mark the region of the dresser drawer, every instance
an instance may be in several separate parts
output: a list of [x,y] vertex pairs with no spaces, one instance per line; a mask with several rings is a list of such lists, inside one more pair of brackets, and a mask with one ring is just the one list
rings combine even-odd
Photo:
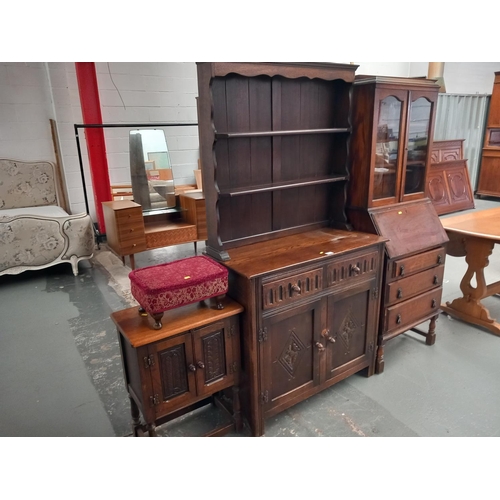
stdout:
[[119,227],[125,224],[133,222],[143,224],[143,220],[142,207],[136,208],[130,208],[123,210],[119,210],[115,211],[115,217],[118,228]]
[[441,247],[436,249],[425,252],[409,257],[395,260],[389,263],[388,275],[390,279],[401,278],[444,263],[446,253],[444,248]]
[[120,245],[120,253],[123,255],[128,255],[133,254],[147,250],[146,242],[143,234],[143,236],[139,239],[123,240]]
[[266,310],[292,303],[302,298],[312,296],[322,291],[323,287],[323,267],[309,271],[297,274],[267,283],[263,284],[262,288],[263,304],[263,309]]
[[418,323],[421,318],[422,322],[434,313],[438,315],[442,293],[442,287],[438,287],[423,294],[419,295],[395,305],[386,308],[384,331],[389,332],[403,327],[406,325],[410,326]]
[[378,251],[376,250],[369,252],[359,253],[336,260],[326,266],[326,286],[329,287],[345,283],[347,281],[364,276],[370,276],[376,274],[378,269],[379,255]]
[[117,230],[120,240],[125,240],[141,238],[144,239],[145,228],[142,222],[126,222],[128,223],[118,225]]
[[406,278],[402,278],[387,285],[386,304],[391,305],[403,301],[438,286],[442,286],[444,271],[444,265],[440,265],[417,274],[415,274]]

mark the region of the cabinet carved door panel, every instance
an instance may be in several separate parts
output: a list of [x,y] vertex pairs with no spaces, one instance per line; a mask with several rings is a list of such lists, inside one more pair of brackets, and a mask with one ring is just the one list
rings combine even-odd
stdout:
[[167,407],[170,410],[181,407],[196,396],[196,384],[194,372],[189,367],[193,367],[193,355],[191,335],[185,334],[174,338],[151,345],[148,349],[151,366],[151,372],[154,396],[153,397],[157,413],[163,413]]
[[322,334],[326,342],[326,378],[331,378],[349,369],[351,363],[356,364],[374,355],[376,320],[375,310],[369,303],[373,302],[372,293],[372,281],[360,285],[354,289],[347,292],[328,297],[328,307],[327,330]]
[[234,377],[237,367],[233,366],[232,345],[232,337],[234,334],[234,328],[228,328],[222,320],[206,327],[193,331],[194,357],[194,362],[196,369],[196,382],[198,395],[210,394],[218,390],[216,385],[221,384],[226,386]]
[[320,340],[322,300],[317,301],[267,318],[263,321],[263,327],[267,338],[261,343],[263,366],[261,383],[262,397],[265,413],[285,403],[299,392],[319,383],[319,356],[324,347]]

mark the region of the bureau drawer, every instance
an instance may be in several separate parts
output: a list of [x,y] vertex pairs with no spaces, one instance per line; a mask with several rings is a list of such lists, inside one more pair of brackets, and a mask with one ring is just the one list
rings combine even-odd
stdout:
[[395,260],[389,263],[389,267],[388,272],[390,279],[402,277],[401,278],[444,263],[446,254],[445,249],[441,247],[430,251],[421,253],[410,257]]
[[406,326],[411,327],[431,316],[438,313],[440,309],[440,304],[442,293],[442,286],[395,305],[386,308],[384,329],[385,333]]
[[376,274],[378,270],[379,255],[378,251],[375,250],[370,252],[348,256],[344,258],[336,260],[326,266],[326,286],[329,287],[337,285],[361,276],[370,276]]
[[323,268],[318,268],[310,271],[297,274],[267,283],[263,284],[262,288],[263,302],[263,309],[266,310],[292,303],[302,298],[312,296],[322,291],[323,287]]
[[442,286],[444,271],[444,264],[437,267],[432,268],[417,274],[404,278],[402,278],[387,285],[386,304],[391,305],[400,302],[438,286]]

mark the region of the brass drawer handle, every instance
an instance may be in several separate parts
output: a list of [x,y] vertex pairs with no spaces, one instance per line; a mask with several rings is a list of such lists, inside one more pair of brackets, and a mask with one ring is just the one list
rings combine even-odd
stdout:
[[325,346],[320,342],[316,342],[315,345],[321,353],[322,352],[325,350]]
[[437,275],[434,275],[433,284],[435,285],[439,284],[439,280]]
[[355,275],[359,275],[361,271],[361,269],[356,265],[352,265],[351,268],[351,273]]
[[200,369],[204,369],[205,367],[204,363],[202,361],[198,361],[197,364],[197,365]]
[[335,343],[336,342],[335,338],[333,338],[330,334],[330,330],[328,329],[324,329],[322,333],[322,335],[325,339],[331,343]]
[[196,366],[192,364],[189,364],[188,367],[189,370],[193,372],[196,372]]
[[401,288],[398,288],[397,293],[397,298],[400,299],[401,299],[403,295],[402,290]]
[[301,291],[301,289],[299,285],[297,284],[292,284],[291,287],[292,294],[294,292],[300,293]]
[[398,314],[396,319],[396,323],[399,324],[401,324],[402,319],[401,314]]
[[404,265],[401,265],[400,268],[400,275],[403,276],[404,276],[405,272],[405,268]]
[[441,264],[442,262],[442,256],[440,253],[437,258],[437,264]]
[[434,299],[432,299],[431,306],[433,308],[435,308],[437,304],[437,301]]

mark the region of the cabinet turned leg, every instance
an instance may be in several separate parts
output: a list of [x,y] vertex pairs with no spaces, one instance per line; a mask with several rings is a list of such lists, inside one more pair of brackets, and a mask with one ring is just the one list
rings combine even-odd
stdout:
[[232,386],[233,406],[233,417],[235,425],[235,429],[237,432],[241,432],[243,427],[243,423],[241,413],[240,401],[239,392],[239,386]]
[[133,398],[129,396],[130,405],[131,405],[132,428],[133,432],[133,436],[136,437],[139,435],[139,431],[142,427],[140,420],[140,412],[138,407],[136,403]]
[[375,368],[375,373],[378,374],[383,373],[384,369],[385,362],[384,359],[384,346],[383,344],[379,346],[378,347],[377,352],[377,356]]
[[154,424],[150,423],[151,424],[147,424],[147,431],[149,435],[149,437],[157,437],[156,428],[156,427]]
[[432,317],[430,321],[429,328],[428,332],[426,336],[426,345],[430,345],[428,346],[434,345],[436,338],[435,330],[436,328],[436,322],[438,317],[437,315],[433,317]]

